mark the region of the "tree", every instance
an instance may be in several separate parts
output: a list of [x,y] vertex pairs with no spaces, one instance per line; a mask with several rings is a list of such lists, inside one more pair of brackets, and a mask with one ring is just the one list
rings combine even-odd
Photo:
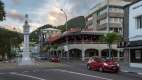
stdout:
[[5,18],[5,12],[4,7],[4,3],[0,0],[0,21],[3,21]]
[[57,29],[61,30],[62,33],[66,31],[65,25],[59,25],[61,26],[57,26]]
[[[86,25],[84,16],[79,16],[74,18],[73,18],[67,21],[67,30],[71,29],[72,28],[79,28],[80,29],[85,28]],[[67,31],[66,30],[66,24],[58,26],[57,25],[57,29],[59,29],[63,32]]]
[[4,58],[5,57],[3,56],[8,55],[9,59],[11,56],[11,52],[10,52],[12,47],[14,46],[15,47],[19,48],[19,46],[22,42],[23,38],[23,35],[20,33],[12,31],[6,29],[0,28],[0,54],[2,57],[3,60]]
[[79,29],[85,28],[86,25],[84,16],[79,16],[74,18],[73,18],[67,21],[67,27],[68,29],[73,28],[81,28]]
[[107,43],[109,48],[109,58],[111,58],[111,56],[112,44],[115,43],[119,42],[121,40],[121,36],[117,33],[113,32],[105,34],[102,38],[101,36],[101,40]]

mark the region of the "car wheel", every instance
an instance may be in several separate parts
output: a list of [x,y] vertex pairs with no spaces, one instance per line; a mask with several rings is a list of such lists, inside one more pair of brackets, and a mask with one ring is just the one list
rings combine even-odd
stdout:
[[91,68],[89,64],[87,64],[87,69],[90,70],[91,70]]
[[116,71],[115,72],[115,73],[119,73],[119,70],[118,70]]
[[103,68],[101,66],[99,69],[100,72],[104,72]]

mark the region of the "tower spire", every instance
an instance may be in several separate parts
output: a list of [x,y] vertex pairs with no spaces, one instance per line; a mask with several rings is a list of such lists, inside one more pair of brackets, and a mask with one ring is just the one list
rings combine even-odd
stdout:
[[25,24],[28,24],[28,18],[29,18],[27,13],[26,15],[25,13]]

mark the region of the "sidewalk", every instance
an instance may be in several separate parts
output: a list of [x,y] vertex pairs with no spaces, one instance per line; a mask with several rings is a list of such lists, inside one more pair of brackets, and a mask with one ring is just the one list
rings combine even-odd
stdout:
[[120,63],[120,67],[122,72],[135,73],[139,75],[142,75],[142,68],[140,68],[130,67],[128,63],[124,62],[126,63]]
[[62,67],[66,65],[59,63],[45,62],[36,62],[32,64],[34,65],[19,65],[15,63],[5,62],[6,63],[0,62],[0,69],[8,69],[21,68],[29,67],[38,68],[51,68],[55,67],[53,68],[58,67]]

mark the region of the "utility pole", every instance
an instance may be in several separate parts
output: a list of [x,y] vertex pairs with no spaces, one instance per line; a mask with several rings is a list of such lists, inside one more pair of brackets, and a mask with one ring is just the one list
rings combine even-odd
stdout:
[[109,34],[110,30],[110,24],[109,19],[110,21],[109,14],[109,7],[110,9],[109,4],[109,0],[107,0],[107,31]]
[[[109,0],[107,0],[107,33],[111,32],[110,31],[110,20],[109,11],[110,13],[109,8],[110,10],[109,4],[110,4]],[[111,44],[108,44],[109,49],[109,53],[108,56],[110,60],[111,58]]]

